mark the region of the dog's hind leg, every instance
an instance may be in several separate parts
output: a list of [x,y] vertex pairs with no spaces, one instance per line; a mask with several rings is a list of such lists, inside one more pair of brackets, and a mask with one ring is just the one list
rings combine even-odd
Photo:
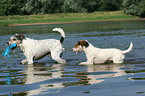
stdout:
[[62,57],[63,53],[62,51],[60,54],[60,59]]
[[51,51],[51,55],[52,59],[58,62],[59,63],[65,64],[66,62],[66,61],[60,58],[60,56],[62,52],[62,51],[59,50],[61,49],[56,49],[58,48],[54,49],[55,50]]
[[124,61],[124,57],[126,56],[122,55],[120,56],[112,57],[114,58],[110,60],[113,60],[113,63],[123,63]]

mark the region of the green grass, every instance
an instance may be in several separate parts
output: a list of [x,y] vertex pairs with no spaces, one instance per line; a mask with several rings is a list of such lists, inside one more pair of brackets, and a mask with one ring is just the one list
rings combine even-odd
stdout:
[[117,20],[134,19],[138,19],[138,17],[136,17],[124,14],[123,11],[113,11],[109,12],[101,12],[85,13],[66,13],[54,14],[38,15],[30,15],[18,16],[20,15],[12,16],[0,16],[0,26],[5,26],[19,24],[26,24],[43,23],[48,23],[65,22],[75,22],[92,21],[109,20]]

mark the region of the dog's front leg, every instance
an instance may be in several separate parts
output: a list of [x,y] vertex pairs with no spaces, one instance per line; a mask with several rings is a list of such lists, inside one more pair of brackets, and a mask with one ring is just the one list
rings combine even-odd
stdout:
[[30,55],[27,56],[26,54],[26,59],[28,63],[29,64],[33,64],[33,56],[28,56]]
[[25,59],[20,62],[23,64],[24,64],[28,62],[28,64],[33,64],[33,59],[27,59],[29,60]]
[[26,58],[25,60],[27,60],[28,64],[33,64],[33,62],[34,52],[27,48],[28,49],[24,49],[28,51],[24,51],[24,54]]
[[94,56],[92,55],[90,56],[86,56],[87,58],[87,62],[82,62],[78,64],[80,65],[93,65],[94,60]]
[[26,60],[28,61],[28,64],[33,64],[33,60],[31,59]]
[[82,62],[78,64],[80,65],[93,65],[93,63],[88,61],[86,62]]

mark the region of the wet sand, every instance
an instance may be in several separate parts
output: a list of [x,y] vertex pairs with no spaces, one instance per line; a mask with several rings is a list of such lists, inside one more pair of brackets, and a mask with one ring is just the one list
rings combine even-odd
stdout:
[[32,25],[40,25],[53,24],[65,24],[69,23],[67,24],[72,23],[79,23],[92,22],[101,22],[114,21],[124,21],[137,20],[145,20],[145,18],[140,18],[136,19],[122,19],[108,20],[101,20],[87,21],[82,21],[68,22],[57,22],[43,23],[37,23],[23,24],[11,24],[7,26],[19,26]]

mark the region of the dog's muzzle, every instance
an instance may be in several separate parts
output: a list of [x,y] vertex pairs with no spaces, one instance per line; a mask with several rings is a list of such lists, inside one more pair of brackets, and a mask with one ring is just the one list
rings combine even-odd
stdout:
[[9,44],[11,43],[7,42],[8,45],[11,45]]
[[73,53],[74,51],[76,54],[81,51],[77,49],[79,48],[71,48],[73,49]]
[[[14,51],[15,51],[15,50],[17,46],[16,46],[12,48],[10,49]],[[8,46],[9,46],[13,45],[9,42],[7,42]]]
[[13,50],[14,52],[17,46],[10,49],[12,49]]

